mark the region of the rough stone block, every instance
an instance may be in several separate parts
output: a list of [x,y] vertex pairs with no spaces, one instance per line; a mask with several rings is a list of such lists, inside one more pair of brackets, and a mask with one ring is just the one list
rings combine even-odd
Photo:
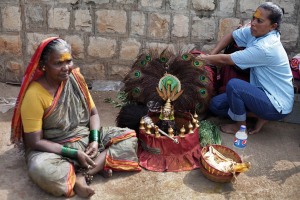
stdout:
[[15,61],[9,61],[6,65],[6,70],[5,81],[8,82],[20,82],[21,80],[21,73],[22,69],[21,71],[22,66],[21,64]]
[[294,17],[296,14],[295,10],[296,6],[295,7],[296,3],[296,0],[274,0],[271,2],[273,2],[283,8],[284,8],[285,13],[284,14],[284,18],[289,17]]
[[123,80],[128,72],[130,71],[130,67],[128,66],[116,65],[112,65],[111,67],[110,74],[110,78],[112,79],[119,80]]
[[48,20],[49,28],[59,29],[63,29],[67,30],[69,28],[70,22],[70,13],[67,8],[51,8],[48,12]]
[[173,10],[183,10],[187,9],[188,3],[188,1],[176,0],[171,0],[169,1],[170,3],[170,8]]
[[203,45],[201,49],[199,49],[203,52],[208,54],[209,53],[214,49],[215,45],[216,44],[212,44],[208,45]]
[[234,30],[238,27],[240,23],[240,19],[234,18],[225,18],[220,20],[219,25],[218,40],[220,40],[224,36]]
[[96,11],[96,26],[97,30],[101,33],[105,32],[110,33],[126,33],[127,16],[125,11],[121,10],[98,10],[100,11]]
[[266,2],[263,0],[251,0],[253,1],[245,0],[241,0],[240,3],[240,12],[241,12],[243,17],[248,17],[250,18],[253,14],[254,12],[261,3]]
[[84,77],[87,82],[90,82],[94,80],[105,79],[105,67],[102,63],[98,63],[98,62],[94,64],[85,64],[82,66],[80,66],[80,70]]
[[157,49],[160,54],[163,50],[168,49],[175,52],[175,48],[174,44],[159,43],[153,42],[149,42],[147,43],[146,44],[146,49],[150,48],[151,49]]
[[201,10],[210,11],[215,9],[215,5],[214,0],[192,0],[192,4],[194,9],[197,10]]
[[[44,3],[53,2],[53,0],[24,0],[24,2],[28,4],[35,3]],[[9,1],[11,0],[6,0]]]
[[2,8],[2,25],[4,30],[11,31],[20,31],[21,29],[21,18],[20,20],[21,15],[19,7],[13,6],[9,6]]
[[28,40],[27,47],[27,54],[30,56],[32,56],[34,53],[39,44],[44,40],[50,37],[56,37],[59,35],[53,34],[48,34],[32,33],[28,33],[27,36],[27,42]]
[[150,0],[152,1],[146,0],[141,0],[141,6],[144,7],[160,8],[162,7],[162,5],[163,1],[161,0]]
[[120,55],[120,59],[127,60],[131,60],[135,59],[138,55],[140,50],[141,45],[142,44],[134,39],[130,39],[126,41],[123,41],[121,45]]
[[1,62],[1,59],[0,62],[0,82],[5,82],[6,77],[5,76],[5,70],[6,72],[4,64]]
[[22,43],[21,39],[19,35],[0,35],[0,55],[6,54],[9,55],[20,56],[22,53]]
[[143,36],[145,33],[145,15],[144,13],[135,11],[136,12],[132,12],[131,19],[131,26],[130,35],[132,35]]
[[282,34],[281,36],[281,40],[285,48],[292,49],[290,48],[295,48],[297,45],[297,40],[299,40],[299,27],[292,24],[282,23],[280,29]]
[[91,15],[89,10],[76,10],[75,13],[75,29],[81,31],[91,32],[92,28],[92,20]]
[[223,1],[225,0],[221,1],[220,2],[220,6],[219,4],[220,8],[218,14],[218,15],[223,16],[229,16],[234,14],[235,0],[229,0]]
[[31,6],[26,7],[25,16],[26,14],[26,27],[27,29],[38,28],[42,28],[44,24],[43,8],[40,5],[34,6],[31,5]]
[[132,4],[136,2],[136,0],[116,0],[116,3],[127,4]]
[[192,37],[202,40],[214,40],[215,38],[216,28],[216,24],[215,19],[211,18],[203,18],[195,17],[193,18],[192,27]]
[[109,0],[83,0],[84,3],[88,3],[92,2],[96,4],[100,4],[109,3]]
[[110,58],[114,56],[116,52],[116,40],[99,37],[90,37],[89,41],[88,50],[88,55],[92,56],[93,57],[106,58]]
[[148,31],[149,36],[153,38],[162,39],[167,39],[169,36],[169,32],[170,16],[157,13],[152,13],[150,16]]
[[176,37],[187,37],[189,33],[189,17],[184,15],[175,15],[174,18],[173,22],[172,35]]
[[77,0],[59,0],[59,3],[67,3],[65,4],[69,3],[67,4],[71,3],[69,4],[75,4],[75,3],[79,1]]
[[75,59],[83,59],[84,57],[84,42],[82,37],[75,35],[71,36],[66,36],[65,39],[71,46],[72,50],[72,54]]

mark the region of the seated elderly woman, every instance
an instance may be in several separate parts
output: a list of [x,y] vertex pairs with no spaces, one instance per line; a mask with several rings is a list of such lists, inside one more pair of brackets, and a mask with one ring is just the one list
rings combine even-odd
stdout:
[[100,173],[107,176],[112,176],[112,170],[125,171],[141,171],[136,153],[137,145],[137,140],[135,131],[126,128],[108,127],[100,129],[100,119],[96,108],[83,77],[80,73],[78,68],[73,70],[73,64],[70,47],[64,40],[57,38],[48,38],[40,44],[33,57],[26,71],[16,105],[12,122],[12,141],[17,144],[22,144],[24,140],[26,160],[30,178],[41,188],[47,192],[59,197],[63,195],[70,197],[76,194],[82,197],[90,197],[95,193],[94,189],[89,185],[93,175]]
[[[239,79],[231,79],[226,86],[226,93],[221,94],[216,96],[211,100],[210,109],[214,114],[221,116],[228,116],[237,123],[221,125],[221,130],[226,133],[233,134],[238,131],[241,125],[246,125],[246,117],[253,117],[257,119],[257,123],[253,129],[249,130],[249,134],[253,134],[258,133],[261,129],[269,120],[276,121],[284,118],[292,111],[294,99],[294,91],[292,81],[292,75],[287,54],[280,40],[280,34],[279,30],[284,11],[277,5],[271,2],[265,2],[260,5],[254,13],[251,22],[250,27],[244,27],[236,30],[228,34],[221,39],[211,53],[212,55],[200,55],[199,57],[207,63],[218,66],[226,66],[228,67],[236,65],[242,70],[250,68],[250,83]],[[245,49],[229,54],[217,54],[229,44],[234,41],[240,47]]]

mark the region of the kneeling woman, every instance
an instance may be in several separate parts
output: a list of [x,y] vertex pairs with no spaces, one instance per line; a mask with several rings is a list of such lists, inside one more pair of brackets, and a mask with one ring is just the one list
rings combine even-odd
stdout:
[[49,38],[41,43],[33,56],[29,65],[26,70],[12,121],[12,142],[19,143],[24,139],[26,154],[26,160],[28,167],[30,177],[36,184],[44,190],[56,196],[60,196],[64,195],[68,197],[72,196],[76,194],[82,197],[90,197],[95,193],[92,187],[88,185],[93,175],[100,173],[107,176],[112,176],[112,170],[125,171],[140,171],[137,155],[136,155],[137,143],[136,133],[132,130],[124,128],[109,127],[100,129],[100,119],[96,108],[83,77],[80,73],[78,68],[73,70],[73,65],[70,46],[64,40],[57,38]]

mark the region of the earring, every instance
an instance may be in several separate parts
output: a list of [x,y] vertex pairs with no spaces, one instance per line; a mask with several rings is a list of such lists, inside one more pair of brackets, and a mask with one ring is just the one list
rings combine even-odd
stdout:
[[42,71],[46,71],[44,66],[42,69]]

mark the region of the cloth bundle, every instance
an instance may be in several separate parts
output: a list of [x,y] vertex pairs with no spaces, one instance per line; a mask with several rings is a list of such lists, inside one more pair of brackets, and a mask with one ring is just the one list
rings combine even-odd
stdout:
[[300,53],[298,54],[291,59],[290,60],[290,64],[292,71],[294,79],[296,79],[300,80]]

